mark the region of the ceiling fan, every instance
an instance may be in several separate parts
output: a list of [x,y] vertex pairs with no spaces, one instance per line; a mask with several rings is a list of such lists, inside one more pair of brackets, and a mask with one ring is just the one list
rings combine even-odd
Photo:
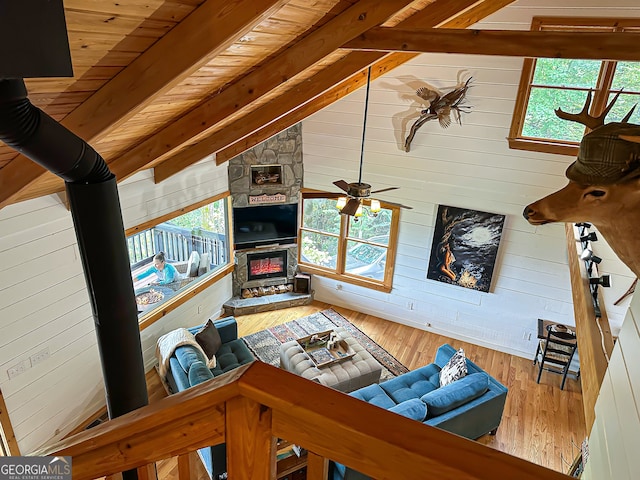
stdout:
[[[339,208],[341,214],[346,215],[358,217],[362,214],[362,208],[363,200],[369,199],[371,194],[374,194],[397,189],[400,187],[391,187],[372,191],[370,184],[362,183],[362,175],[364,152],[365,138],[371,76],[371,67],[368,67],[364,117],[360,158],[358,182],[349,183],[344,180],[337,180],[332,183],[346,193],[337,193],[323,194],[324,197],[335,198],[339,198],[337,208]],[[380,210],[380,202],[375,199],[370,199],[370,212],[375,216]],[[386,202],[403,208],[411,209],[411,207],[395,203]]]

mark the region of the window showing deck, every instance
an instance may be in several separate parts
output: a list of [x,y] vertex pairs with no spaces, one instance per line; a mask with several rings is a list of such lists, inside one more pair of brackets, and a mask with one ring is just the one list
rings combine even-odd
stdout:
[[[211,277],[229,268],[231,261],[228,231],[229,221],[228,194],[193,206],[187,212],[184,208],[174,215],[168,215],[133,229],[133,233],[128,232],[127,243],[138,312],[141,319],[162,306],[164,310],[174,308],[171,303],[181,304],[182,294],[211,279]],[[154,256],[161,252],[165,255],[165,270],[170,271],[175,275],[165,274],[164,279],[154,265]]]

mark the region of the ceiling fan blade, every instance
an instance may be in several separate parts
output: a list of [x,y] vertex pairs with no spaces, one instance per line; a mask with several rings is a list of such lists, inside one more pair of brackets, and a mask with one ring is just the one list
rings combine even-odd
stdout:
[[348,192],[349,185],[346,181],[342,180],[337,180],[339,181],[334,181],[333,184],[335,185],[346,192]]
[[353,216],[356,212],[358,208],[360,205],[360,200],[355,198],[351,198],[342,209],[340,213],[345,215],[349,215]]
[[386,188],[370,192],[373,193],[371,194],[377,193],[389,191],[401,188],[399,187],[388,187],[390,188]]

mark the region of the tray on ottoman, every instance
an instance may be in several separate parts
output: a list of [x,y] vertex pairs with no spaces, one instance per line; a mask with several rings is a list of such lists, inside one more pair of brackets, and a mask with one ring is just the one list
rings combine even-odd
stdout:
[[[356,352],[351,348],[345,340],[339,338],[334,330],[328,330],[303,337],[296,340],[316,366],[320,367],[328,365],[348,359],[354,356]],[[335,343],[333,348],[327,348],[327,345],[333,333],[335,337]]]

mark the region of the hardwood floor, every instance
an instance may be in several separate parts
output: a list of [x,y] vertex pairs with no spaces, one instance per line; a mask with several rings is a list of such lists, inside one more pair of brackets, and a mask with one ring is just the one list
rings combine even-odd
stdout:
[[[437,347],[444,343],[449,343],[456,348],[464,348],[467,357],[483,368],[507,387],[509,391],[501,425],[496,436],[487,435],[477,440],[482,444],[555,470],[566,472],[570,464],[579,452],[578,447],[586,436],[580,382],[568,376],[564,390],[560,390],[561,376],[543,371],[540,385],[536,383],[538,368],[532,365],[532,361],[392,322],[343,308],[319,302],[315,302],[311,305],[237,317],[240,337],[328,308],[333,308],[368,335],[411,370],[432,362]],[[148,378],[151,399],[161,398],[164,393],[157,374],[153,373]],[[159,478],[177,478],[174,465],[169,461],[158,465]]]

